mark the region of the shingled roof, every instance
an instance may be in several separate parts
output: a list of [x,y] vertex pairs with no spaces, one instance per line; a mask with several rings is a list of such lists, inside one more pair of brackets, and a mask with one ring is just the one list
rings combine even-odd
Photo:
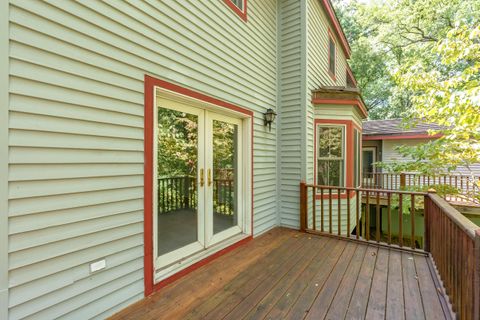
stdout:
[[387,120],[372,120],[363,122],[363,136],[370,136],[380,135],[384,136],[386,135],[399,136],[406,136],[424,134],[428,134],[428,130],[439,130],[443,128],[439,125],[428,123],[424,123],[420,122],[415,126],[407,129],[402,126],[402,119],[389,119]]

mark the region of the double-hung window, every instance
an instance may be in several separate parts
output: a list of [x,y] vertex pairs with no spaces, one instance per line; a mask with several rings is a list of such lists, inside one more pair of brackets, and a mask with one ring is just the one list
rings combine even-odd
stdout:
[[321,125],[317,125],[316,143],[317,149],[316,155],[317,169],[317,184],[321,185],[338,186],[342,187],[345,186],[345,126],[319,124]]

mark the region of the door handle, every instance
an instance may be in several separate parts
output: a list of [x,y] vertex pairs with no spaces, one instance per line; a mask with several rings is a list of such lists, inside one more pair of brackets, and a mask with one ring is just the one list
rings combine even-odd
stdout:
[[200,169],[200,186],[203,187],[204,185],[204,169],[202,169],[204,168]]
[[211,186],[212,182],[211,171],[211,169],[208,169],[207,174],[207,178],[208,186]]

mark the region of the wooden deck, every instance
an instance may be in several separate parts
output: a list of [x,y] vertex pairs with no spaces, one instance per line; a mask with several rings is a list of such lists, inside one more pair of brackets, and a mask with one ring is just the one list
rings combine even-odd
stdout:
[[112,319],[299,319],[452,319],[445,297],[427,256],[345,240],[311,235],[281,228],[277,228],[196,270],[145,299],[114,315]]

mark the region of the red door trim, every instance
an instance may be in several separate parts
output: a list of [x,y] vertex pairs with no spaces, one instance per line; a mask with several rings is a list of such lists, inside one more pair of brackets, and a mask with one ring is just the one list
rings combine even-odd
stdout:
[[[170,283],[222,255],[249,241],[253,235],[253,112],[235,105],[180,86],[169,82],[145,75],[144,80],[144,163],[144,276],[145,296],[149,295]],[[251,118],[251,226],[251,233],[248,237],[233,244],[201,260],[154,285],[153,231],[153,161],[154,95],[154,87],[159,87],[224,108],[241,113]]]

